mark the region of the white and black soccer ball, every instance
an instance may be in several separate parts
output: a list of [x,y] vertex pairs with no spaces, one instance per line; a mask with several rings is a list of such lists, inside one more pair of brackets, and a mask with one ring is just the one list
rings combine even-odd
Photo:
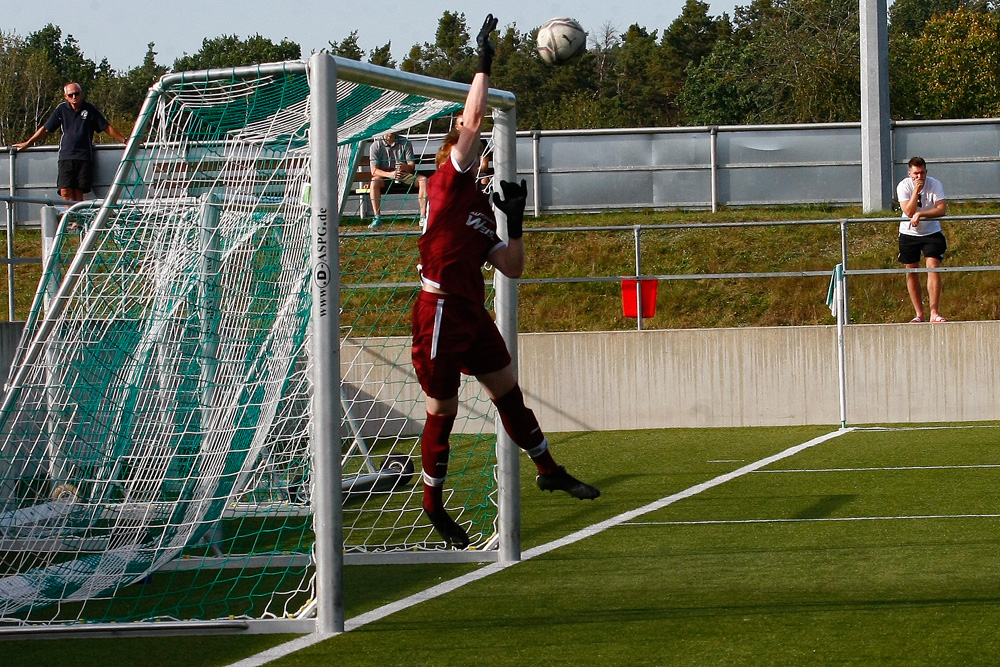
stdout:
[[587,37],[586,33],[576,20],[569,18],[554,18],[545,22],[538,30],[536,40],[537,50],[542,60],[550,64],[558,64],[563,63],[573,58],[585,50]]

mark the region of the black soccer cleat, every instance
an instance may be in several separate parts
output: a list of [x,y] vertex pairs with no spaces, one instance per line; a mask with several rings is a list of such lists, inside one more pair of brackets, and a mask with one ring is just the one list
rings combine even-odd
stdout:
[[435,529],[444,539],[448,546],[463,549],[469,546],[470,540],[465,530],[451,518],[449,514],[442,508],[429,513],[425,508],[425,512],[431,521]]
[[600,496],[600,491],[595,487],[578,480],[568,473],[563,466],[559,466],[555,473],[549,474],[538,474],[535,481],[541,490],[552,492],[556,490],[564,491],[573,497],[579,499],[594,499]]

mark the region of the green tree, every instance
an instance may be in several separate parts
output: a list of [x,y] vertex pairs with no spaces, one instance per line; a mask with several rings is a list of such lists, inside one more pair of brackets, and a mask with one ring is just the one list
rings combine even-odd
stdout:
[[[43,54],[55,67],[62,84],[73,82],[79,83],[85,92],[89,90],[98,75],[98,67],[93,61],[84,57],[77,41],[72,35],[68,35],[63,40],[61,29],[53,24],[48,24],[40,30],[29,35],[26,44],[29,49]],[[62,99],[61,87],[53,91],[54,99]]]
[[913,63],[918,116],[929,119],[991,117],[1000,115],[1000,16],[993,12],[981,12],[963,7],[947,14],[936,16],[927,21],[920,36],[913,45]]
[[720,36],[727,36],[731,31],[728,14],[716,19],[708,15],[709,5],[701,0],[686,0],[680,16],[664,31],[661,46],[665,48],[672,64],[676,69],[672,74],[683,80],[684,72],[689,66],[697,66],[713,49]]
[[764,77],[747,76],[759,66],[760,57],[752,42],[740,45],[730,40],[721,40],[699,64],[689,68],[678,102],[684,122],[695,125],[736,124],[748,124],[769,122],[772,116],[771,111],[776,105],[770,80]]
[[445,11],[439,20],[434,44],[425,43],[421,46],[414,45],[400,67],[405,71],[461,82],[471,82],[477,63],[474,50],[470,45],[470,37],[464,13]]
[[[891,7],[889,13],[890,105],[893,118],[923,118],[930,110],[924,103],[927,82],[922,78],[927,62],[920,62],[927,59],[936,60],[938,56],[920,45],[925,27],[931,19],[943,17],[949,13],[961,9],[969,12],[982,14],[993,11],[992,2],[988,0],[896,0]],[[942,30],[939,25],[935,30]]]
[[633,24],[622,35],[613,55],[612,62],[613,79],[606,79],[605,83],[613,83],[613,87],[605,87],[602,91],[602,101],[609,121],[618,126],[648,126],[668,123],[670,103],[663,80],[654,75],[662,69],[657,67],[657,30],[651,33],[637,24]]
[[269,39],[256,34],[243,40],[236,35],[222,36],[212,39],[204,38],[201,50],[191,55],[185,54],[174,61],[172,71],[181,71],[240,66],[299,59],[301,55],[301,49],[298,44],[285,39],[276,44]]
[[889,31],[890,39],[900,35],[904,35],[915,38],[920,36],[926,23],[933,17],[943,15],[963,7],[976,12],[986,12],[991,10],[991,0],[894,0],[889,10]]
[[693,123],[818,122],[857,120],[860,114],[859,22],[857,0],[755,0],[748,8],[736,7],[733,35],[718,40],[711,54],[689,67],[682,95],[685,119]]
[[[123,73],[113,71],[109,68],[102,68],[95,84],[92,99],[103,112],[108,119],[118,130],[127,135],[134,124],[150,87],[161,77],[168,72],[168,67],[156,63],[155,45],[151,42],[147,46],[147,51],[141,65],[134,67]],[[105,135],[98,135],[99,139]]]
[[358,46],[358,31],[354,30],[345,38],[341,42],[329,41],[330,52],[334,55],[357,61],[361,61],[364,55],[364,51]]
[[396,63],[391,54],[391,40],[384,45],[371,50],[368,59],[371,64],[389,68],[396,68]]
[[61,90],[61,79],[58,71],[45,52],[29,47],[26,40],[13,33],[0,32],[0,143],[8,145],[25,139],[45,121],[59,101],[52,92]]

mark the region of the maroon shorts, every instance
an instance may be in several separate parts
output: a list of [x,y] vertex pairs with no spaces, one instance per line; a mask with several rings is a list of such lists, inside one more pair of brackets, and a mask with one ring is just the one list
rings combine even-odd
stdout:
[[441,401],[458,395],[462,373],[475,376],[500,370],[512,363],[505,343],[488,311],[482,306],[457,297],[421,291],[414,306],[412,324],[413,335],[412,360],[421,387],[428,396]]

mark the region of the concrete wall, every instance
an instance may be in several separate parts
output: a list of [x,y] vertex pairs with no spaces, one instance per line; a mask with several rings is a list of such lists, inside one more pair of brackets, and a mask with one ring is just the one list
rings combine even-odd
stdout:
[[[799,327],[634,331],[629,332],[529,334],[519,337],[520,379],[528,400],[546,431],[816,424],[840,424],[835,326]],[[1000,420],[1000,322],[925,324],[856,325],[845,328],[848,424]]]
[[[840,424],[836,330],[833,326],[521,334],[519,341],[519,375],[528,402],[546,431],[583,431],[652,428],[827,424]],[[853,325],[845,329],[848,424],[1000,420],[1000,321],[939,324]],[[369,348],[349,339],[342,349],[346,395],[356,419],[365,419],[364,436],[419,433],[424,416],[422,396],[412,379],[408,338],[396,337]],[[473,417],[467,428],[476,430],[493,421],[490,406],[473,381],[461,389],[462,414]],[[0,359],[5,367],[14,352],[22,324],[0,323]]]

